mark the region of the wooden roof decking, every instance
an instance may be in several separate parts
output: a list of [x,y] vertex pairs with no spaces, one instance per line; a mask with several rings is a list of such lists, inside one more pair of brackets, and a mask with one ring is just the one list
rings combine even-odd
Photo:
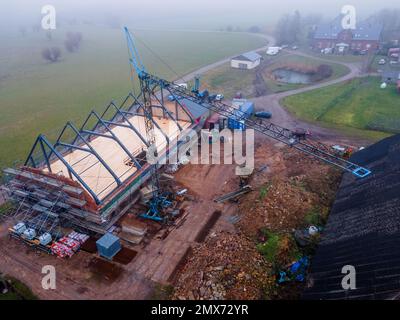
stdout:
[[[93,154],[81,150],[75,149],[73,151],[64,155],[64,158],[80,176],[83,180],[96,194],[101,201],[103,199],[117,187],[117,183],[110,173]],[[116,175],[118,176],[122,183],[138,170],[136,167],[128,164],[130,159],[129,155],[124,151],[118,143],[110,138],[98,136],[92,136],[90,144],[93,148]],[[126,127],[115,126],[111,130],[131,154],[135,157],[147,148],[142,140],[136,135],[134,131]],[[166,135],[172,140],[176,138],[179,133],[179,128],[173,120],[159,117],[154,117],[155,121]],[[146,135],[144,118],[140,116],[132,116],[128,117],[130,122],[146,140]],[[61,174],[66,177],[69,177],[68,170],[61,160],[58,159],[50,164],[53,173]],[[159,152],[163,151],[166,147],[167,143],[165,137],[159,129],[155,126],[156,144]],[[183,129],[190,127],[191,123],[184,121],[177,121]],[[43,171],[49,171],[45,167]],[[126,121],[122,123],[127,125]]]

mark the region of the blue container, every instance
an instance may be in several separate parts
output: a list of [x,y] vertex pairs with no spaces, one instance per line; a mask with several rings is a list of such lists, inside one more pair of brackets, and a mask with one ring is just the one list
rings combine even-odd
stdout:
[[241,110],[245,114],[247,118],[250,118],[254,112],[254,103],[252,102],[246,102],[240,106],[240,112]]
[[228,118],[228,128],[232,130],[245,130],[246,128],[246,127],[243,120],[238,121],[237,118],[240,118],[244,116],[244,114],[243,113],[239,111],[234,113],[235,116],[231,118]]
[[98,250],[99,255],[110,260],[118,253],[121,249],[120,239],[112,234],[111,233],[107,233],[102,237],[96,241],[96,245]]

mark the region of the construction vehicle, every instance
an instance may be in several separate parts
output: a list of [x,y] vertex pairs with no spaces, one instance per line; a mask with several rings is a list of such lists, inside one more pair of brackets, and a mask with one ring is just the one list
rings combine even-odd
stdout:
[[[216,100],[206,99],[210,96],[208,90],[200,91],[198,76],[195,80],[195,87],[191,90],[187,90],[178,86],[172,82],[158,77],[147,72],[141,60],[129,30],[125,27],[126,39],[127,37],[131,65],[139,78],[141,91],[145,106],[146,131],[148,134],[148,145],[153,146],[156,139],[152,136],[153,128],[152,120],[151,99],[157,99],[160,93],[184,98],[228,119],[233,119],[237,122],[243,123],[243,127],[252,129],[283,143],[297,150],[352,174],[359,178],[364,178],[371,174],[370,170],[347,160],[342,157],[335,154],[329,146],[325,145],[314,139],[310,139],[310,134],[306,131],[293,131],[271,123],[266,124],[257,122],[235,107]],[[159,188],[158,180],[157,165],[153,165],[152,180],[153,185],[157,185],[157,191],[153,193],[153,197],[150,212],[142,217],[157,219],[164,219],[160,215],[159,209],[162,208],[162,197]],[[180,104],[179,98],[176,102]]]
[[332,146],[332,151],[333,149],[334,153],[346,159],[349,159],[353,153],[354,151],[354,149],[350,147],[346,146],[345,146],[336,145]]

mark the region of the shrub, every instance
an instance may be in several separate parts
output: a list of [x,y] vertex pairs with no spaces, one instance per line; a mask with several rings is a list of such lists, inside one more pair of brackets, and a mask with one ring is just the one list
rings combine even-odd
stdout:
[[46,48],[42,50],[42,57],[47,61],[52,62],[56,62],[60,59],[61,55],[61,51],[58,47],[54,47],[52,48]]

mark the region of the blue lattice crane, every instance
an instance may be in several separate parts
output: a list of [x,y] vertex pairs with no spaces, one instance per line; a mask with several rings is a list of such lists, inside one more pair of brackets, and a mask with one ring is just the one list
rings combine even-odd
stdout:
[[[153,121],[152,96],[154,94],[153,85],[153,81],[147,72],[138,52],[133,39],[128,29],[124,28],[128,46],[130,64],[132,69],[131,70],[136,72],[140,83],[140,88],[143,100],[143,106],[145,126],[148,146],[148,161],[149,159],[149,155],[153,155],[154,160],[158,157],[156,142],[156,135]],[[140,215],[145,218],[161,222],[166,222],[167,217],[162,214],[162,210],[171,204],[165,195],[163,195],[160,189],[160,183],[157,161],[152,166],[150,171],[152,190],[152,197],[149,201],[149,209],[147,213]]]
[[[148,122],[146,129],[148,133],[150,145],[154,144],[154,139],[151,133],[153,129],[152,124],[150,120],[152,116],[151,109],[151,99],[155,92],[161,92],[161,100],[163,96],[163,91],[167,91],[169,95],[179,104],[182,98],[189,100],[205,108],[221,115],[239,122],[243,122],[246,128],[251,128],[265,135],[324,162],[351,173],[358,178],[363,178],[370,175],[371,171],[331,152],[331,148],[313,139],[308,139],[306,135],[299,135],[299,133],[279,126],[272,123],[260,123],[246,116],[242,111],[238,110],[234,107],[212,98],[206,90],[201,92],[198,78],[195,79],[195,85],[193,90],[188,90],[169,81],[160,78],[147,72],[139,56],[131,35],[126,27],[125,29],[131,58],[131,64],[134,68],[138,76],[140,82],[141,90],[146,106],[146,118]],[[155,183],[158,176],[155,173],[153,178]]]

